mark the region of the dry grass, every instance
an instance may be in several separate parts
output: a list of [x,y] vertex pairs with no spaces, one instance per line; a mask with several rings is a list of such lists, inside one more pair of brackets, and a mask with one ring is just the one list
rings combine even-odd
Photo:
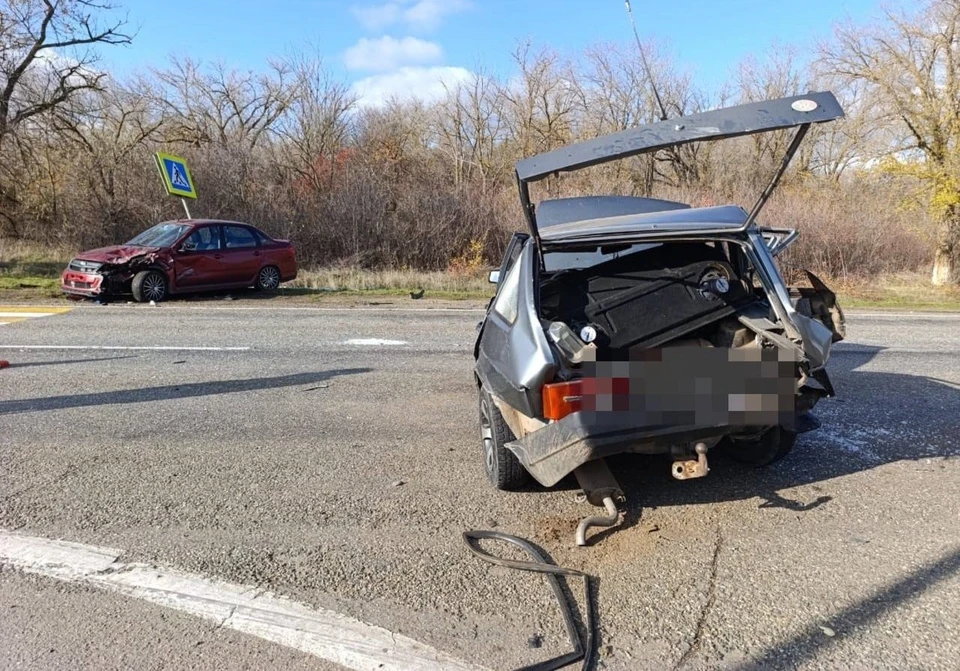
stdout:
[[[487,281],[488,269],[468,269],[458,272],[431,272],[412,270],[370,270],[346,267],[301,269],[297,280],[284,285],[288,295],[301,295],[322,299],[335,296],[404,296],[424,290],[426,298],[449,299],[486,299],[493,295],[493,287]],[[860,277],[834,278],[823,276],[824,281],[837,292],[843,306],[849,308],[942,310],[960,310],[960,286],[934,287],[930,285],[928,272],[883,274],[870,279]],[[0,238],[0,298],[11,299],[49,298],[59,296],[59,275],[70,256],[70,252]]]
[[488,297],[493,294],[493,287],[487,280],[488,270],[467,273],[433,272],[410,270],[368,270],[353,268],[323,268],[312,270],[301,270],[297,279],[285,286],[327,293],[361,293],[397,295],[424,290],[426,296],[449,298],[477,298]]
[[932,310],[960,310],[960,285],[937,287],[931,286],[929,273],[901,273],[872,279],[850,278],[844,281],[831,281],[824,278],[826,282],[838,295],[841,305],[848,308],[911,309]]

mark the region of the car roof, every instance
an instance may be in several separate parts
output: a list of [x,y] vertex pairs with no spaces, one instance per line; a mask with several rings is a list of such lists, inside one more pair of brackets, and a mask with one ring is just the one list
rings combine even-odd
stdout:
[[661,200],[675,207],[652,211],[618,212],[612,208],[608,210],[596,210],[596,216],[555,223],[540,229],[541,242],[545,245],[592,241],[601,242],[631,236],[670,234],[684,235],[704,231],[734,231],[743,227],[748,215],[744,209],[736,205],[730,205],[696,208]]
[[599,195],[551,199],[542,201],[536,207],[537,222],[541,229],[563,224],[630,214],[638,214],[681,209],[689,209],[690,205],[680,202],[644,197],[608,195]]
[[184,224],[193,225],[199,225],[222,224],[239,225],[256,228],[254,225],[243,222],[227,220],[207,219],[180,219],[161,222],[162,223]]

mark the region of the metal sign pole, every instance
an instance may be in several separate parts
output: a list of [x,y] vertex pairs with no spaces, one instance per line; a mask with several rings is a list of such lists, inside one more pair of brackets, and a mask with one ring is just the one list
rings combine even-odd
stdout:
[[188,208],[188,206],[185,198],[180,198],[181,201],[185,210],[187,219],[192,219],[192,217]]

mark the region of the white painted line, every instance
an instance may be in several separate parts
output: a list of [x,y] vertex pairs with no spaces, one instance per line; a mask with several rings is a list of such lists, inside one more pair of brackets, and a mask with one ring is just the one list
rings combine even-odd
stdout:
[[51,312],[24,312],[0,311],[0,318],[33,318],[54,316],[61,313]]
[[[223,311],[244,312],[248,311],[267,312],[341,312],[410,313],[486,313],[484,308],[455,308],[451,307],[413,308],[382,306],[384,307],[354,307],[348,306],[332,307],[315,307],[311,306],[295,307],[275,307],[271,306],[257,307],[235,306],[227,307],[173,306],[164,302],[162,311]],[[78,311],[98,311],[110,310],[114,311],[147,309],[142,306],[104,306],[90,307],[82,306],[74,309]]]
[[329,610],[315,609],[252,587],[208,579],[198,575],[145,564],[118,562],[121,550],[0,532],[0,561],[23,571],[116,592],[216,622],[224,627],[262,638],[321,658],[351,669],[363,670],[384,669],[474,671],[481,669],[412,639]]
[[80,345],[0,345],[0,349],[55,350],[90,350],[153,351],[249,351],[251,347],[206,347],[184,346],[112,346]]
[[370,338],[362,338],[360,339],[352,339],[344,341],[342,344],[349,345],[372,346],[393,346],[408,345],[406,341],[384,339]]

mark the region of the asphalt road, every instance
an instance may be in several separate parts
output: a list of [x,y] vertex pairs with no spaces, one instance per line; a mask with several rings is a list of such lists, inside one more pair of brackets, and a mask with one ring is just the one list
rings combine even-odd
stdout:
[[[817,407],[824,428],[802,437],[791,456],[772,468],[754,471],[715,456],[706,479],[674,482],[663,458],[623,457],[612,462],[629,499],[625,525],[598,535],[592,548],[575,548],[572,535],[578,519],[594,510],[576,500],[576,484],[509,494],[494,491],[483,478],[471,367],[477,311],[275,308],[258,301],[150,306],[91,306],[0,326],[0,357],[13,365],[0,371],[0,530],[124,549],[123,561],[151,563],[272,591],[300,602],[341,612],[491,668],[510,668],[560,654],[567,646],[559,614],[544,579],[487,565],[465,552],[461,531],[493,528],[533,539],[562,564],[597,575],[601,668],[954,669],[960,649],[960,315],[851,315],[848,341],[836,346],[831,370],[839,398]],[[311,656],[129,598],[26,574],[0,567],[0,666],[24,668],[334,668]],[[350,339],[385,339],[406,344],[343,344]],[[171,349],[68,349],[62,346]]]

